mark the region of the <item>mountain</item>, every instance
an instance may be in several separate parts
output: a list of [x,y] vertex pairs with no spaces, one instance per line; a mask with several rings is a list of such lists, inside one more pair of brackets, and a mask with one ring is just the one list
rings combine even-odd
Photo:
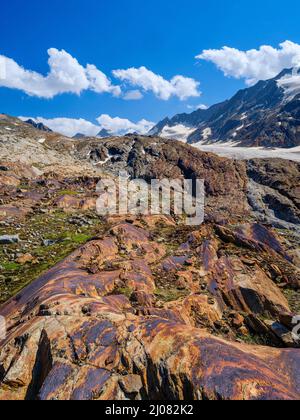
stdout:
[[86,135],[85,135],[81,133],[78,133],[71,138],[76,139],[81,139],[86,138]]
[[113,136],[113,133],[108,130],[103,128],[97,135],[97,137],[102,138],[108,138]]
[[[234,160],[201,151],[191,145],[156,137],[136,136],[116,137],[100,140],[96,138],[71,139],[55,133],[43,133],[44,142],[40,143],[41,131],[17,119],[0,114],[0,400],[125,400],[129,402],[137,400],[299,400],[300,342],[293,322],[300,309],[300,256],[299,252],[300,224],[300,163],[278,159]],[[185,213],[174,215],[175,206],[164,214],[116,214],[99,215],[102,198],[108,205],[116,192],[119,196],[124,180],[144,179],[150,188],[151,180],[197,179],[205,179],[205,220],[200,226],[188,226]],[[137,195],[131,190],[128,208],[150,201],[148,190],[139,183]],[[103,192],[107,183],[113,187],[108,196]],[[120,175],[123,171],[124,177],[120,185]]]
[[[58,139],[46,134],[47,143],[39,146],[35,158],[41,157],[38,173],[23,161],[33,156],[22,153],[18,159],[11,141],[18,137],[17,147],[31,135],[20,122],[0,119],[3,132],[0,136],[0,191],[3,202],[0,206],[2,243],[11,234],[16,242],[22,237],[22,255],[18,242],[1,247],[0,315],[7,321],[7,336],[0,344],[0,400],[184,400],[253,400],[300,399],[298,383],[300,363],[299,343],[292,334],[294,314],[298,314],[300,282],[298,244],[291,225],[299,226],[299,163],[278,160],[237,161],[202,152],[191,146],[174,141],[173,148],[168,140],[141,137],[71,140],[74,157],[73,170],[66,176],[64,161],[58,160],[62,170],[44,163],[45,154],[56,150]],[[128,215],[100,218],[96,211],[96,187],[102,175],[87,171],[86,164],[110,176],[109,180],[119,176],[119,170],[126,170],[130,178],[138,177],[149,181],[153,178],[206,178],[206,221],[200,226],[186,226],[184,219],[161,215]],[[278,230],[270,227],[268,217],[277,218]],[[36,136],[35,129],[30,127],[32,137]]]
[[233,142],[241,146],[255,146],[292,148],[300,145],[300,75],[298,69],[283,70],[277,77],[266,81],[260,81],[254,86],[240,91],[231,99],[211,107],[206,110],[201,109],[189,114],[180,114],[170,119],[168,118],[160,122],[148,134],[185,141],[191,144],[200,142],[204,144]]
[[41,131],[47,132],[51,132],[53,131],[42,123],[38,123],[31,119],[28,119],[28,120],[24,122],[33,126],[33,127]]

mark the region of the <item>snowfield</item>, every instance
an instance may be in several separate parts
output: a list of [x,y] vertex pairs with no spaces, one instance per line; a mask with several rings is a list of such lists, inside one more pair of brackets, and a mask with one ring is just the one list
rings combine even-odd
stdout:
[[202,151],[214,153],[220,156],[224,157],[228,157],[240,160],[252,159],[257,158],[280,158],[300,162],[300,146],[292,149],[274,148],[252,147],[237,147],[232,143],[204,145],[201,143],[197,143],[192,145]]
[[186,142],[190,134],[191,134],[197,129],[193,128],[187,127],[184,125],[178,124],[180,125],[172,126],[174,127],[166,126],[164,127],[160,135],[163,138],[170,139],[174,139],[179,141]]

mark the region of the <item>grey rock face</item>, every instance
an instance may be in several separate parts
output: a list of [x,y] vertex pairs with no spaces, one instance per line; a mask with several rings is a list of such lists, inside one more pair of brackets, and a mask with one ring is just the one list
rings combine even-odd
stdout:
[[35,128],[41,131],[48,132],[52,132],[52,130],[44,125],[43,123],[38,123],[31,119],[30,119],[26,121],[26,123],[31,125]]

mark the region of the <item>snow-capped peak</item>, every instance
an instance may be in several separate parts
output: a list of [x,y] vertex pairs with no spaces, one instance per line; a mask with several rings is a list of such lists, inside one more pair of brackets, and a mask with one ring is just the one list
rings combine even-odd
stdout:
[[291,74],[287,74],[277,81],[278,86],[284,90],[285,98],[287,100],[291,100],[300,93],[300,66],[294,68]]

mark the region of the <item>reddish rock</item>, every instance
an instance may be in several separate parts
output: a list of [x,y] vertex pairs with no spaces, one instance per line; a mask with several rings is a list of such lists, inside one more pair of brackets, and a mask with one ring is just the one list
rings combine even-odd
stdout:
[[[300,396],[299,378],[300,370],[299,350],[279,349],[242,344],[211,335],[208,331],[224,318],[224,307],[244,308],[255,313],[263,308],[275,314],[280,310],[290,313],[287,303],[272,281],[256,266],[244,265],[239,259],[219,257],[217,240],[210,249],[211,258],[204,258],[207,279],[212,275],[216,286],[215,296],[201,294],[201,288],[187,297],[157,305],[154,295],[157,284],[163,281],[156,270],[165,258],[165,249],[153,241],[148,231],[132,225],[123,223],[112,228],[111,234],[86,244],[33,283],[2,307],[0,313],[7,321],[8,335],[0,345],[0,399],[82,400],[101,399],[119,400],[145,398],[155,400],[193,399],[240,400],[274,399],[297,400]],[[199,260],[195,258],[192,265],[182,265],[178,274],[191,288],[196,286]],[[106,261],[118,262],[118,268],[105,272]],[[241,330],[242,317],[236,316],[234,320],[235,326],[240,328],[240,335],[248,332]],[[120,292],[131,289],[130,300]],[[195,248],[196,256],[201,249]]]

